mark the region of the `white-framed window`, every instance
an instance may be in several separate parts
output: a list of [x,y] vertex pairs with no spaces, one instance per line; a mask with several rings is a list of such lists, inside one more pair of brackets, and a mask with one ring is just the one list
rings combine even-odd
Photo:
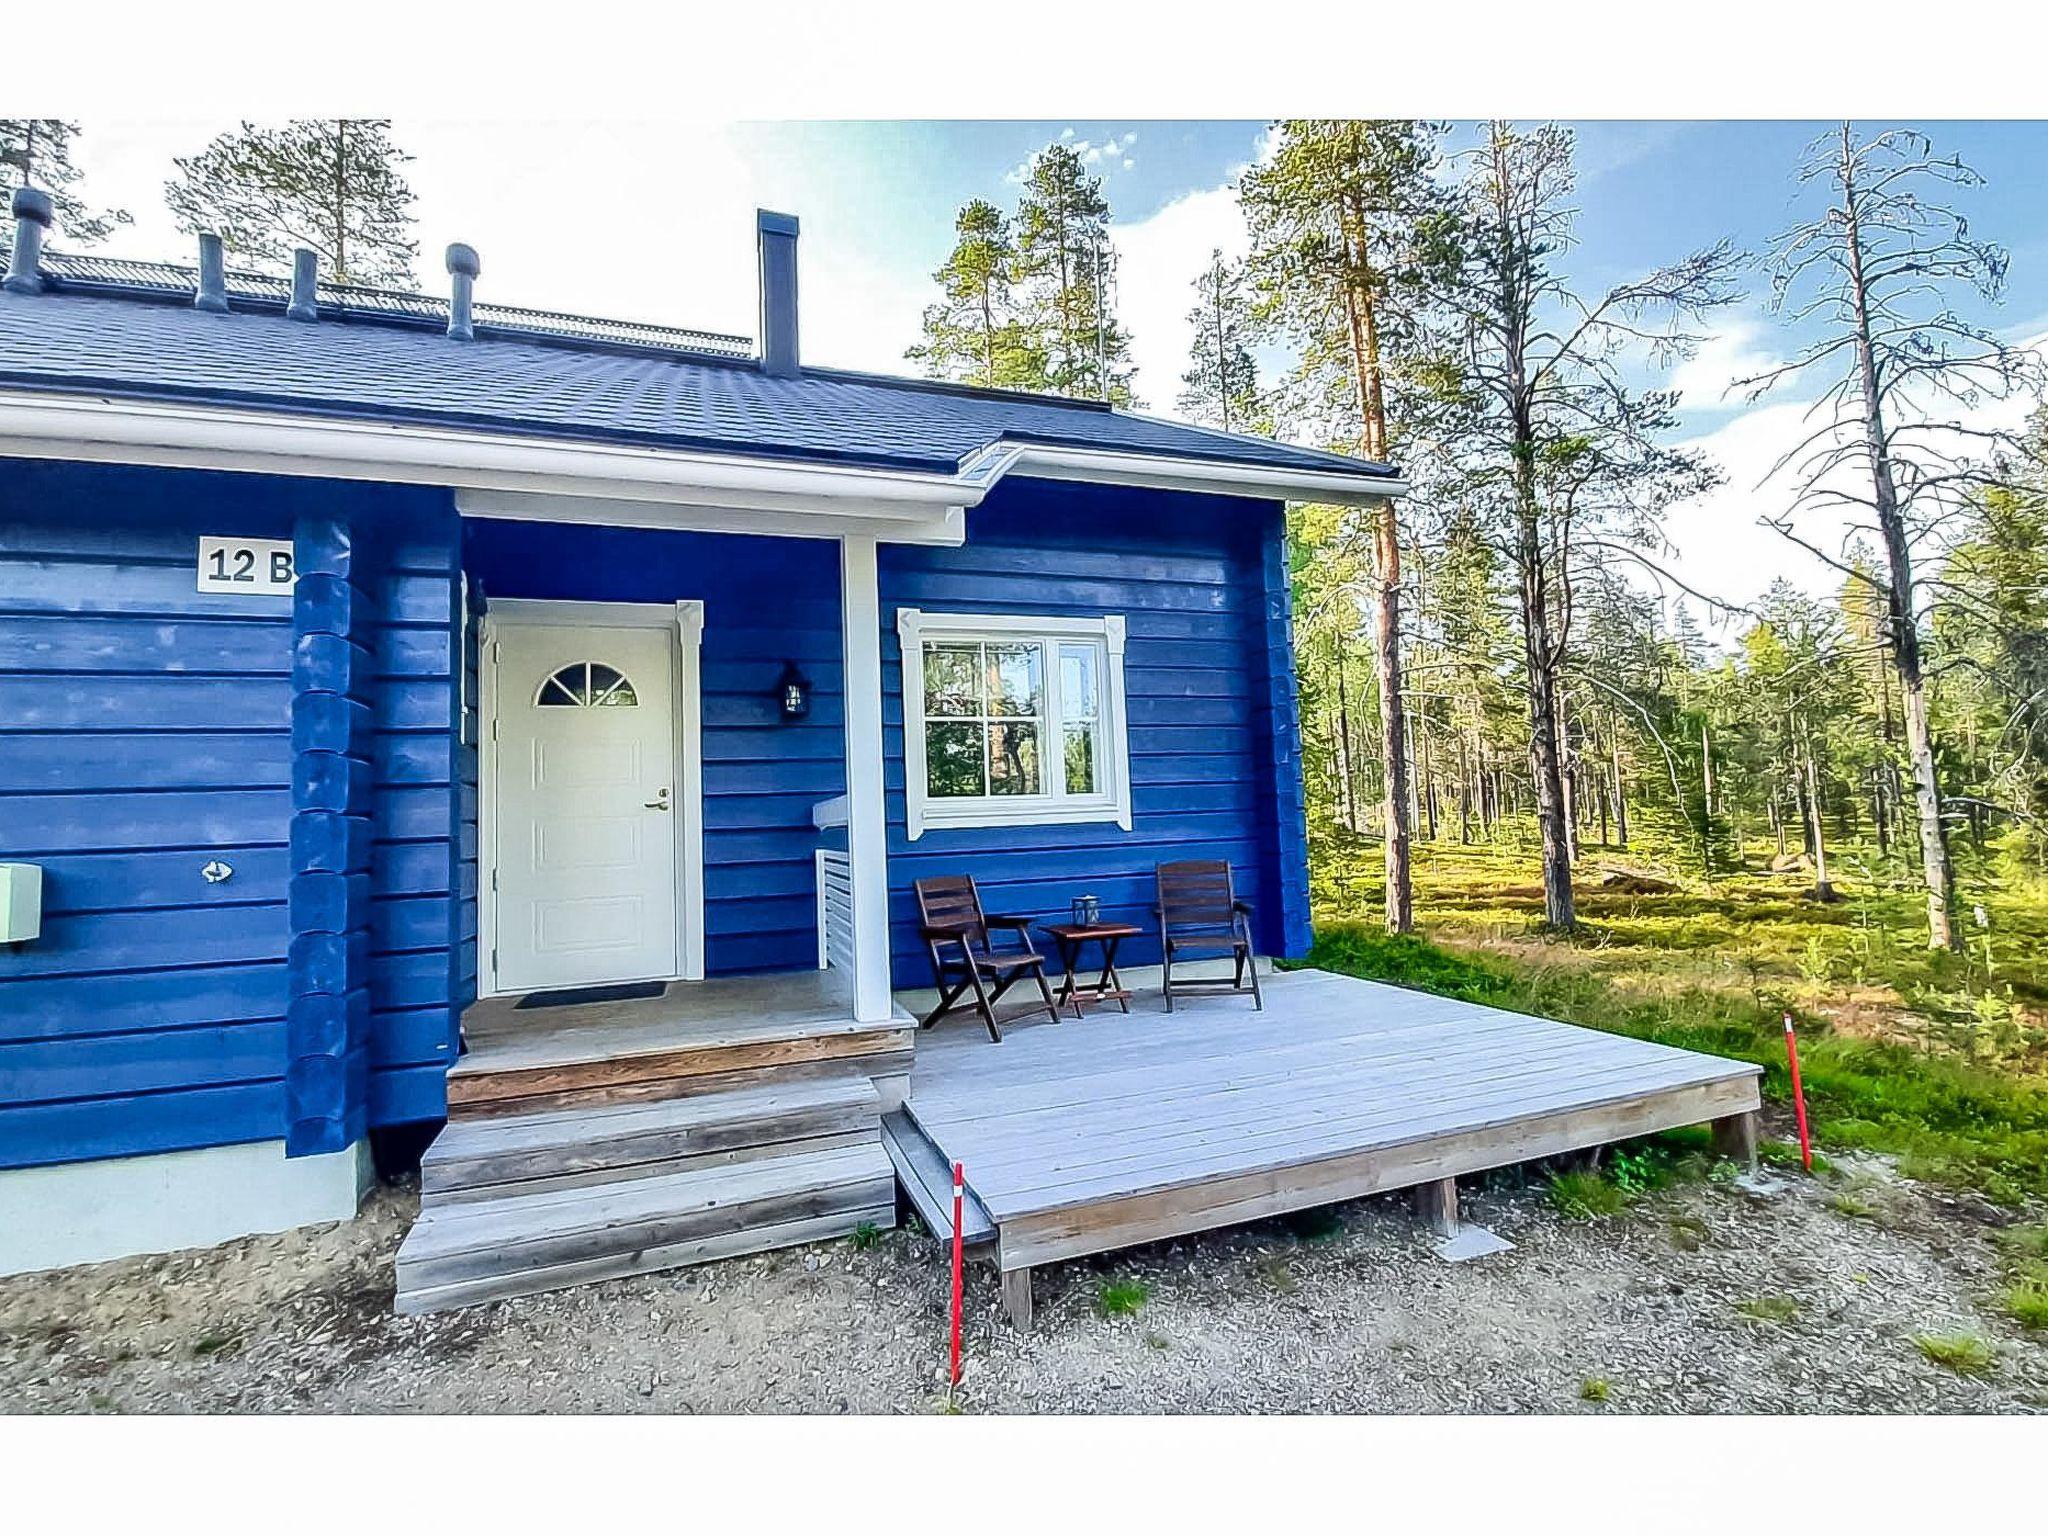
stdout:
[[1120,614],[1093,618],[928,613],[908,607],[897,611],[902,660],[908,837],[915,839],[931,828],[1103,822],[1132,826],[1123,668],[1126,623]]

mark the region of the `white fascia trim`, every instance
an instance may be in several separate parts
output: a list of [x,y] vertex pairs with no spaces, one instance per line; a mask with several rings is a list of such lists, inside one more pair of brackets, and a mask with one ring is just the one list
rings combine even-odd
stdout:
[[850,515],[822,502],[802,511],[728,504],[712,505],[679,501],[654,501],[457,488],[454,495],[458,514],[468,518],[805,538],[872,537],[882,542],[959,547],[965,540],[964,508],[957,504],[937,509],[920,507],[911,515],[872,516]]
[[509,493],[475,502],[474,516],[541,517],[540,508],[520,509],[521,498],[553,500],[566,520],[621,522],[636,515],[611,505],[600,520],[597,503],[646,503],[644,526],[714,527],[716,517],[737,511],[794,515],[796,523],[764,517],[757,526],[733,529],[814,536],[824,526],[890,541],[958,543],[964,516],[1006,474],[1279,500],[1367,505],[1408,492],[1403,480],[998,439],[950,473],[893,471],[664,448],[100,396],[70,396],[0,389],[0,454],[441,486],[472,493]]
[[1289,501],[1366,505],[1408,494],[1408,482],[1397,477],[1364,480],[1361,476],[1301,469],[1229,464],[1179,457],[1001,441],[968,459],[962,468],[962,479],[986,489],[1008,474]]
[[376,421],[333,419],[145,401],[0,390],[0,454],[447,486],[476,489],[858,517],[888,523],[941,521],[964,501],[958,475],[824,466],[737,455],[534,437]]

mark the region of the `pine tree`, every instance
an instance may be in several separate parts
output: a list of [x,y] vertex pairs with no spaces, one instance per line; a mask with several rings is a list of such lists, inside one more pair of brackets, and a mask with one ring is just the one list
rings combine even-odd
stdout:
[[[131,223],[131,214],[121,209],[95,210],[85,203],[77,190],[83,174],[72,162],[72,142],[81,133],[77,122],[53,119],[0,119],[0,168],[4,168],[6,186],[34,186],[50,195],[58,239],[64,246],[93,245],[107,238],[115,228]],[[0,217],[0,262],[11,252],[12,221]]]
[[1133,404],[1128,335],[1115,319],[1112,295],[1117,259],[1108,234],[1111,212],[1099,178],[1088,175],[1079,153],[1057,142],[1034,158],[1017,211],[1015,274],[1023,294],[1022,319],[1036,346],[1047,355],[1047,384],[1061,394]]
[[1249,289],[1243,266],[1225,262],[1221,250],[1213,250],[1210,265],[1193,283],[1198,299],[1186,316],[1193,332],[1189,369],[1181,377],[1185,387],[1176,404],[1190,419],[1231,432],[1261,431],[1264,425],[1259,396],[1257,365],[1251,349],[1253,322]]
[[[1292,334],[1304,348],[1296,389],[1322,387],[1326,399],[1336,399],[1338,380],[1351,386],[1343,438],[1366,458],[1385,461],[1392,441],[1387,402],[1387,334],[1419,290],[1415,281],[1429,224],[1430,180],[1439,129],[1412,121],[1294,120],[1279,125],[1279,146],[1270,161],[1246,172],[1239,191],[1255,245],[1249,262],[1261,288],[1263,317]],[[1374,662],[1381,714],[1386,851],[1386,924],[1393,933],[1413,928],[1408,760],[1400,652],[1400,531],[1393,501],[1385,498],[1370,514],[1376,573]]]
[[978,198],[961,209],[955,220],[957,242],[943,265],[932,275],[942,289],[942,300],[924,310],[922,343],[907,350],[906,358],[921,365],[928,376],[986,387],[1043,390],[1049,387],[1045,354],[1018,318],[1012,282],[1016,251],[1007,217],[994,205]]
[[244,121],[239,131],[221,135],[197,155],[175,160],[179,176],[166,184],[167,201],[182,230],[217,232],[239,258],[270,270],[288,267],[294,247],[307,247],[320,254],[326,274],[337,282],[408,287],[414,282],[413,195],[399,168],[410,160],[391,140],[389,120],[294,120],[279,127],[260,127]]
[[1552,123],[1528,131],[1498,122],[1488,125],[1456,192],[1459,216],[1444,232],[1456,255],[1435,271],[1439,378],[1432,458],[1462,499],[1487,511],[1488,529],[1514,573],[1547,921],[1558,930],[1576,926],[1572,878],[1571,742],[1564,681],[1570,650],[1575,585],[1590,561],[1608,565],[1652,541],[1663,509],[1716,483],[1719,473],[1697,455],[1663,442],[1676,426],[1673,394],[1639,388],[1623,363],[1633,348],[1664,358],[1685,355],[1698,340],[1682,325],[1728,299],[1736,258],[1725,242],[1590,299],[1575,293],[1562,267],[1574,223],[1571,133]]

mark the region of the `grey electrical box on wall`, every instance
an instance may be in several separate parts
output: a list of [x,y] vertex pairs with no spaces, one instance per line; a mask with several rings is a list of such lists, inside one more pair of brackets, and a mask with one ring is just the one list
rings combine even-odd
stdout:
[[0,862],[0,942],[23,942],[37,938],[40,932],[42,871],[39,865]]

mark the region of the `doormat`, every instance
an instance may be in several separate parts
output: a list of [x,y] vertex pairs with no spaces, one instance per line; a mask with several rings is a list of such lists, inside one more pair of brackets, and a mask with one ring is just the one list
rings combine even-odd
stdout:
[[666,982],[647,982],[643,983],[576,988],[532,993],[521,998],[514,1006],[516,1010],[541,1009],[586,1004],[645,999],[660,997],[666,991]]

